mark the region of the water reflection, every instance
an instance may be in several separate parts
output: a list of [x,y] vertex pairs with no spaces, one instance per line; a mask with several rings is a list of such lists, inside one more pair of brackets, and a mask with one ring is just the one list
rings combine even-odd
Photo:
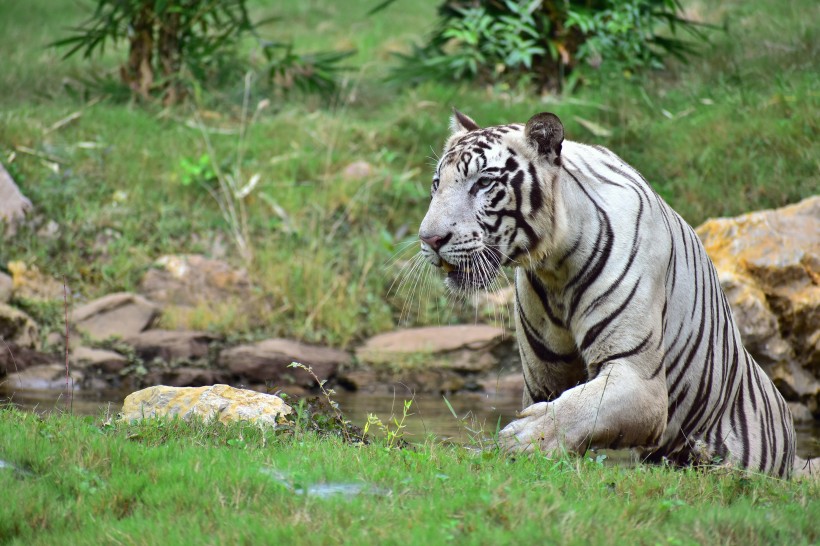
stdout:
[[[393,396],[379,396],[340,392],[334,396],[346,417],[359,426],[364,426],[368,413],[377,415],[383,423],[392,422],[392,416],[401,419],[405,400],[412,399],[413,403],[405,422],[404,439],[411,442],[421,442],[430,436],[462,443],[469,443],[492,434],[498,428],[502,428],[512,420],[520,407],[520,396],[503,396],[478,393],[464,393],[446,398],[452,408],[452,413],[443,396],[400,394]],[[104,391],[93,394],[75,393],[72,399],[67,400],[64,394],[51,391],[24,391],[10,392],[0,390],[0,405],[11,404],[25,410],[43,414],[56,411],[67,411],[78,415],[112,416],[121,410],[123,401],[128,392]],[[820,422],[797,424],[797,452],[803,457],[820,455]]]

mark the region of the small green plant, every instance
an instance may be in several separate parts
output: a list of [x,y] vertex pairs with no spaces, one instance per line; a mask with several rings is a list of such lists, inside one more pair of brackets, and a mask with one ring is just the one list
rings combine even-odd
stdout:
[[[333,412],[334,416],[345,440],[349,443],[362,438],[365,435],[356,435],[350,422],[346,419],[342,413],[338,402],[331,397],[336,394],[334,388],[326,389],[325,386],[328,380],[319,378],[315,373],[311,367],[297,362],[293,362],[287,367],[301,369],[308,373],[317,383],[324,399]],[[301,409],[297,414],[300,420],[303,420],[304,404]]]
[[202,154],[196,161],[186,157],[181,158],[179,162],[179,181],[184,186],[190,186],[195,183],[206,184],[216,179],[216,174],[213,168],[211,157],[207,154]]
[[402,414],[400,419],[393,414],[385,425],[377,415],[369,413],[363,431],[363,436],[366,436],[372,427],[383,433],[385,440],[387,450],[401,447],[406,443],[404,439],[406,424],[406,419],[411,415],[410,411],[412,404],[412,400],[404,400]]

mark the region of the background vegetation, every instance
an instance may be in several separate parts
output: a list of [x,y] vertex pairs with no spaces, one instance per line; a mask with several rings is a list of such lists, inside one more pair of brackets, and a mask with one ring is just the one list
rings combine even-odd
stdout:
[[[233,72],[209,88],[192,87],[189,102],[176,106],[130,99],[115,86],[126,45],[109,48],[89,62],[48,46],[88,18],[90,3],[20,0],[4,3],[0,20],[0,158],[38,209],[16,238],[0,244],[0,264],[19,259],[69,283],[77,301],[120,290],[132,290],[151,263],[162,254],[202,252],[247,264],[260,293],[250,313],[227,309],[199,316],[190,326],[250,337],[279,334],[346,347],[371,334],[404,325],[475,319],[470,306],[450,303],[431,278],[410,299],[387,292],[415,247],[411,242],[427,205],[431,161],[446,137],[450,107],[457,106],[484,125],[528,119],[536,111],[551,110],[563,118],[568,138],[607,145],[633,164],[690,223],[793,202],[818,190],[818,175],[818,21],[820,5],[810,0],[685,2],[686,18],[727,27],[727,32],[712,32],[691,64],[671,63],[666,70],[623,77],[616,71],[560,97],[512,79],[497,83],[428,81],[417,86],[383,81],[400,62],[395,57],[430,39],[440,0],[401,0],[372,16],[373,1],[247,2],[253,21],[269,20],[256,29],[261,36],[288,47],[276,49],[282,56],[355,50],[345,61],[337,92],[328,96],[272,85],[270,73]],[[246,59],[268,61],[255,36],[236,44]],[[345,176],[345,167],[360,159],[372,168],[365,177]],[[236,220],[229,222],[214,196],[234,201]],[[242,252],[236,242],[237,229],[252,252]]]

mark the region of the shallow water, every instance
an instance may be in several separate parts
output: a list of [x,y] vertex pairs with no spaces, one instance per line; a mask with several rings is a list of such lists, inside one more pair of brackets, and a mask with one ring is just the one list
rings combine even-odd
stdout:
[[[446,397],[427,395],[415,395],[398,393],[394,396],[379,396],[341,392],[334,396],[345,416],[354,424],[363,427],[369,414],[377,415],[385,425],[390,421],[390,428],[395,430],[394,417],[401,422],[405,398],[413,400],[403,431],[405,441],[422,442],[430,435],[456,442],[469,443],[486,438],[498,428],[502,428],[512,420],[520,408],[521,396],[492,396],[481,393],[463,393]],[[128,392],[104,391],[95,394],[75,393],[72,400],[67,400],[64,394],[53,391],[23,391],[11,392],[0,390],[0,405],[11,404],[25,410],[46,413],[57,411],[67,411],[80,415],[92,415],[104,418],[117,415]],[[798,454],[803,457],[820,456],[820,422],[796,425]]]

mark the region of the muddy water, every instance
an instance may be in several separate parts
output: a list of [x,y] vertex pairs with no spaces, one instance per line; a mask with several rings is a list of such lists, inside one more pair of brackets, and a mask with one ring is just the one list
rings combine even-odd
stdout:
[[[333,397],[338,401],[345,416],[358,426],[363,426],[369,413],[378,416],[384,424],[389,421],[394,430],[393,417],[401,421],[405,399],[412,399],[412,404],[405,422],[404,437],[409,442],[422,442],[430,435],[457,442],[471,443],[475,438],[485,438],[499,427],[503,427],[513,419],[516,411],[520,410],[520,396],[492,396],[476,393],[457,394],[446,398],[440,396],[418,395],[413,398],[408,394],[398,393],[394,396],[376,396],[351,393],[341,393]],[[67,401],[64,395],[53,391],[22,391],[12,392],[0,390],[0,406],[11,404],[25,410],[46,413],[57,411],[70,411],[75,414],[103,417],[116,415],[122,406],[123,399],[128,393],[113,391],[106,391],[93,395],[75,393],[73,400]],[[820,422],[797,425],[798,453],[802,456],[820,456]]]

